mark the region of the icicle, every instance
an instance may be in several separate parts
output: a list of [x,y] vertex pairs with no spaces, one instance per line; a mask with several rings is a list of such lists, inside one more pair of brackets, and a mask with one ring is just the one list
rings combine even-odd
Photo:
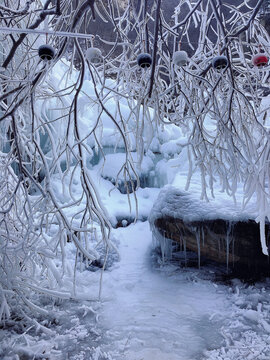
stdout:
[[186,240],[187,239],[183,238],[184,249],[185,261],[185,267],[187,267],[187,259],[186,244]]
[[165,244],[165,237],[163,232],[163,236],[161,236],[159,240],[160,242],[161,249],[162,255],[162,261],[164,264],[165,260],[165,253],[166,249]]
[[226,265],[227,271],[228,273],[229,265],[229,251],[230,239],[231,227],[231,223],[229,220],[226,233]]
[[158,244],[155,234],[154,236],[155,228],[151,223],[150,227],[152,235],[152,243],[154,248],[158,246]]
[[171,240],[167,238],[166,239],[165,233],[164,231],[163,238],[162,237],[163,241],[164,255],[165,260],[171,260],[172,258],[172,240]]
[[268,250],[266,244],[265,227],[265,218],[262,218],[258,221],[260,221],[260,237],[262,249],[263,254],[265,255],[269,255],[268,252]]
[[153,231],[153,236],[160,247],[162,256],[162,263],[164,263],[167,261],[172,259],[172,240],[167,238],[164,231],[162,235],[154,226]]
[[226,235],[226,252],[227,250],[226,256],[227,270],[228,272],[229,262],[229,247],[232,242],[231,252],[232,254],[232,260],[234,264],[234,238],[233,236],[234,224],[231,220],[230,222],[229,220]]
[[234,267],[234,236],[232,236],[232,261]]
[[195,232],[197,244],[198,260],[198,268],[200,268],[200,226],[196,227],[195,228]]
[[204,228],[202,224],[201,228],[202,242],[203,246],[205,246],[205,237]]

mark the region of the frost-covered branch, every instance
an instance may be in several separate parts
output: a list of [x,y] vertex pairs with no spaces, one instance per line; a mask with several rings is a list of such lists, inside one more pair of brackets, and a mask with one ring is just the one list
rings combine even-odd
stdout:
[[[1,134],[0,173],[0,273],[1,317],[11,316],[17,302],[33,312],[43,312],[31,299],[33,293],[67,299],[75,296],[76,278],[74,274],[73,288],[65,288],[65,280],[69,275],[65,246],[71,241],[76,250],[76,257],[73,264],[75,274],[79,264],[91,264],[114,247],[110,238],[113,222],[104,206],[91,161],[98,152],[106,163],[106,153],[103,147],[108,144],[125,152],[124,161],[116,175],[114,192],[122,179],[126,186],[130,208],[132,195],[138,208],[136,191],[140,184],[138,173],[145,154],[160,151],[168,127],[181,128],[190,162],[187,186],[194,173],[199,172],[201,176],[202,199],[214,195],[216,187],[234,197],[240,184],[244,184],[244,204],[256,193],[258,200],[258,218],[262,228],[266,217],[270,217],[269,168],[269,106],[264,106],[265,92],[269,90],[269,65],[258,67],[253,64],[253,56],[262,52],[269,58],[269,35],[257,19],[262,0],[253,7],[246,7],[252,0],[233,6],[229,0],[218,6],[214,0],[196,1],[182,0],[168,17],[165,1],[138,1],[136,10],[131,2],[85,0],[79,3],[59,0],[40,2],[8,0],[1,7],[0,24],[17,29],[51,29],[47,36],[36,33],[0,34],[0,120]],[[41,44],[53,49],[52,59],[41,58],[38,53]],[[150,56],[150,66],[140,67],[137,61],[138,56],[145,53]],[[223,68],[216,68],[211,61],[222,55],[227,57]],[[186,51],[184,66],[176,62],[177,51]],[[87,37],[73,40],[68,34],[85,33]],[[106,36],[99,30],[99,26],[109,26]],[[106,138],[107,125],[110,130],[110,139]]]

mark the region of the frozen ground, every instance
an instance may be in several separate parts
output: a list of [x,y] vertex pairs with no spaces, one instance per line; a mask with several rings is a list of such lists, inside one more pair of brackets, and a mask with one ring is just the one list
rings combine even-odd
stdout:
[[[26,328],[24,333],[15,328],[1,332],[0,359],[25,359],[124,360],[254,360],[266,360],[270,358],[270,286],[269,282],[253,285],[246,285],[236,280],[230,285],[225,285],[206,280],[203,272],[209,270],[180,269],[175,266],[158,264],[152,254],[151,235],[148,222],[138,222],[127,227],[114,230],[114,235],[118,238],[121,258],[104,275],[101,301],[69,301],[55,304],[59,314],[54,318],[43,322],[44,329]],[[92,297],[94,289],[98,289],[100,272],[83,271],[79,276],[78,281],[84,290],[84,298]]]
[[[121,243],[120,249],[122,257],[121,262],[116,265],[111,273],[107,273],[104,280],[103,306],[100,318],[103,328],[103,349],[111,354],[113,359],[127,359],[131,360],[152,359],[166,359],[170,360],[179,359],[185,360],[198,358],[202,350],[218,347],[222,339],[217,331],[221,321],[228,312],[229,304],[222,290],[219,292],[211,283],[188,280],[186,276],[178,272],[174,274],[170,265],[161,272],[153,269],[151,265],[151,234],[149,228],[149,224],[145,222],[116,230]],[[212,321],[209,319],[216,314]]]

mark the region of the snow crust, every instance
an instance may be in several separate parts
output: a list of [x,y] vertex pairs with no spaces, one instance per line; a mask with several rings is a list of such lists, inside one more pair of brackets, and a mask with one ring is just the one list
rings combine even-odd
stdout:
[[[149,221],[152,225],[156,219],[162,217],[169,217],[182,219],[187,222],[220,219],[231,221],[246,221],[249,219],[255,219],[257,216],[257,207],[255,201],[250,203],[243,209],[240,195],[238,192],[239,201],[235,203],[233,199],[224,193],[216,193],[215,198],[209,198],[209,202],[200,200],[201,190],[198,182],[197,184],[193,182],[189,191],[185,191],[178,187],[170,185],[165,186],[160,192],[157,200],[154,204],[149,217]],[[177,177],[174,183],[180,184],[182,181],[183,188],[186,181],[186,178],[178,176]]]
[[[31,328],[24,329],[22,334],[5,330],[0,332],[0,358],[4,360],[16,359],[16,356],[39,359],[46,358],[60,360],[68,359],[73,360],[202,360],[266,360],[270,358],[270,301],[269,297],[270,285],[269,281],[248,286],[235,279],[230,286],[219,284],[203,278],[208,274],[202,270],[182,269],[170,264],[158,265],[151,252],[152,236],[148,222],[138,222],[125,228],[113,229],[113,236],[119,240],[120,261],[115,263],[110,269],[103,274],[103,290],[100,302],[93,298],[93,294],[98,288],[101,271],[91,272],[83,269],[78,274],[78,299],[63,301],[53,304],[58,313],[53,312],[49,305],[43,304],[50,312],[50,316],[42,324],[38,331]],[[70,263],[74,262],[74,252],[72,244],[67,244],[67,259]]]
[[[108,154],[105,160],[100,162],[99,167],[101,173],[103,177],[107,178],[123,180],[125,179],[124,175],[123,166],[125,163],[126,157],[126,153],[116,153],[114,154]],[[131,154],[136,172],[139,177],[148,175],[150,171],[154,168],[154,164],[152,160],[149,156],[144,156],[141,163],[139,162],[138,158],[138,154],[135,152]],[[130,173],[132,180],[134,180],[135,176],[134,172]]]

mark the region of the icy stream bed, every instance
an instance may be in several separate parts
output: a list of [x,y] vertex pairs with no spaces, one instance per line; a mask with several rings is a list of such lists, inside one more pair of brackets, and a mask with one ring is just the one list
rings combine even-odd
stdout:
[[148,221],[117,230],[117,234],[120,240],[120,251],[122,258],[110,273],[105,273],[104,280],[103,304],[100,319],[103,329],[102,349],[111,355],[112,359],[140,360],[145,359],[188,360],[202,359],[202,350],[220,347],[223,339],[218,330],[225,321],[229,311],[230,303],[226,297],[226,287],[216,285],[210,282],[188,279],[189,275],[176,272],[169,266],[160,272],[151,267],[151,234]]
[[121,259],[104,272],[101,301],[97,301],[92,294],[98,294],[100,270],[94,272],[85,270],[78,274],[78,300],[69,300],[55,303],[54,307],[57,312],[55,320],[44,320],[41,327],[30,326],[21,330],[15,326],[0,330],[0,359],[7,360],[23,359],[76,360],[247,360],[270,360],[270,281],[266,280],[259,284],[245,284],[236,279],[229,284],[216,283],[205,276],[205,269],[180,268],[170,264],[158,264],[152,252],[152,236],[148,222],[138,222],[123,228],[113,229],[114,237],[118,239]]

